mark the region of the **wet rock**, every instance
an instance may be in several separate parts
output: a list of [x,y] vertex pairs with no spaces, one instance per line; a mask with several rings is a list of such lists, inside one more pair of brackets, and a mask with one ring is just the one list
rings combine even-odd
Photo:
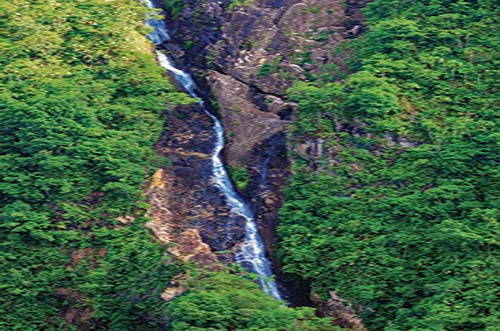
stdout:
[[217,259],[226,263],[232,263],[230,255],[225,253],[243,240],[245,222],[238,218],[231,218],[224,196],[214,184],[211,177],[211,157],[214,141],[212,126],[214,122],[196,105],[178,107],[167,115],[167,129],[155,146],[157,154],[170,158],[171,165],[157,170],[152,177],[150,186],[146,193],[152,206],[149,214],[152,220],[146,224],[166,247],[170,253],[182,259],[189,259],[201,265],[209,265],[214,269]]
[[[289,170],[289,162],[287,157],[286,140],[286,133],[280,132],[262,143],[254,153],[253,162],[248,163],[249,172],[253,174],[248,188],[242,193],[247,200],[250,201],[252,208],[255,212],[257,222],[261,236],[263,237],[267,253],[274,260],[274,245],[276,238],[274,231],[278,220],[277,213],[284,201],[282,189],[286,186],[286,182],[290,174]],[[279,271],[276,264],[272,264],[275,274]]]
[[230,250],[234,251],[236,246],[244,240],[245,234],[245,227],[246,221],[243,217],[232,215],[229,213],[220,215],[214,220],[206,222],[199,222],[198,224],[201,233],[205,241],[215,250],[221,253],[220,258],[225,262],[233,263],[233,259],[230,253],[225,255],[225,252]]

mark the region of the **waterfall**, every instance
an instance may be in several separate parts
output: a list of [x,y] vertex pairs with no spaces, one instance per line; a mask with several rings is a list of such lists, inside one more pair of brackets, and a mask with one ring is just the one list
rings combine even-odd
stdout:
[[[170,38],[165,24],[164,20],[160,19],[159,20],[155,19],[148,19],[146,22],[147,25],[153,28],[153,31],[146,36],[150,39],[156,46],[164,42]],[[151,0],[143,0],[143,3],[149,8],[154,8],[156,7]]]
[[[246,220],[245,227],[245,239],[240,249],[235,254],[235,260],[241,265],[247,268],[252,272],[258,275],[258,283],[264,291],[278,300],[282,299],[276,283],[272,278],[272,273],[269,261],[266,257],[263,241],[259,234],[253,213],[245,202],[237,194],[228,175],[220,156],[220,154],[224,147],[224,129],[219,119],[212,114],[206,109],[202,100],[198,102],[205,114],[213,120],[213,130],[215,134],[215,144],[211,158],[212,162],[211,174],[215,185],[222,192],[226,199],[227,204],[230,210],[230,217],[242,217]],[[159,64],[164,68],[169,71],[191,96],[195,98],[199,98],[194,91],[196,87],[194,82],[189,74],[175,67],[168,57],[162,52],[157,50],[156,52]],[[158,45],[169,39],[169,36],[164,22],[159,20],[149,20],[145,23],[154,28],[154,31],[147,36],[152,42]],[[156,6],[149,0],[144,2],[148,7],[153,8]]]

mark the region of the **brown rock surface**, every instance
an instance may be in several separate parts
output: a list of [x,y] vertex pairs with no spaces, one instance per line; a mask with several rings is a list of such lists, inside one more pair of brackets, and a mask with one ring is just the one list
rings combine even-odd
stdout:
[[332,317],[334,320],[334,324],[344,327],[350,328],[361,331],[367,331],[367,330],[362,321],[357,315],[349,301],[339,297],[335,292],[331,291],[329,292],[330,298],[326,302],[319,300],[318,296],[313,293],[312,296],[313,302],[315,302],[318,308],[318,313],[322,316]]
[[[217,255],[213,252],[230,250],[244,238],[244,224],[238,219],[228,219],[228,209],[223,195],[213,184],[211,176],[211,162],[210,158],[213,148],[213,140],[212,121],[197,105],[179,107],[167,114],[167,129],[156,145],[156,152],[170,159],[172,165],[157,170],[152,177],[150,186],[146,193],[151,204],[149,215],[152,219],[146,225],[167,248],[169,252],[182,259],[190,259],[202,265],[213,265],[217,260]],[[230,254],[220,253],[220,258],[231,261]]]
[[[304,73],[317,74],[327,64],[334,64],[344,70],[343,58],[335,53],[335,49],[348,37],[351,20],[346,15],[346,2],[341,0],[326,1],[322,0],[282,1],[278,4],[264,0],[254,0],[251,5],[238,7],[225,16],[222,26],[222,40],[209,48],[215,63],[220,71],[259,89],[262,93],[283,96],[286,90],[296,80],[305,78]],[[359,9],[352,12],[358,21]]]
[[175,225],[174,213],[169,208],[169,200],[171,192],[172,179],[166,176],[164,169],[158,169],[153,176],[152,181],[146,194],[151,205],[151,208],[149,214],[152,220],[144,225],[151,230],[162,244],[166,244],[172,241]]
[[260,110],[251,100],[250,88],[245,84],[228,75],[224,75],[215,71],[210,71],[207,77],[212,92],[218,103],[224,126],[229,139],[226,149],[227,161],[233,165],[237,163],[244,164],[248,162],[254,149],[260,144],[274,135],[285,130],[286,126],[289,122],[280,119],[278,115]]
[[192,228],[184,231],[180,234],[176,241],[177,245],[169,249],[168,251],[184,260],[191,260],[195,262],[200,265],[207,266],[215,264],[218,261],[216,255],[212,252],[210,248],[207,244],[203,242],[197,229]]

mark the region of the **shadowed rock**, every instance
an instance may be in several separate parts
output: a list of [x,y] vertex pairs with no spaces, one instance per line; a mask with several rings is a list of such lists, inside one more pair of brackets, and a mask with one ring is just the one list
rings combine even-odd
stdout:
[[245,84],[228,75],[224,75],[215,71],[210,71],[207,77],[212,92],[218,103],[223,121],[228,137],[228,143],[226,149],[226,153],[228,162],[233,165],[237,163],[245,164],[252,155],[254,148],[277,133],[284,131],[289,122],[280,119],[278,115],[260,110],[251,100],[250,88]]
[[353,308],[351,303],[347,300],[340,298],[335,292],[331,291],[329,292],[330,298],[326,301],[321,301],[317,295],[313,293],[312,296],[313,302],[315,302],[318,308],[318,313],[322,316],[332,317],[337,325],[344,327],[351,328],[361,331],[367,331],[367,330],[362,321],[357,315]]

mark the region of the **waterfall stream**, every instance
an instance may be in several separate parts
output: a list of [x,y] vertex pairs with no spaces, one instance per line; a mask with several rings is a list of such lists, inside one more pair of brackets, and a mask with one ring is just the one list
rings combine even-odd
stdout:
[[[240,249],[235,252],[235,260],[241,265],[258,275],[258,283],[264,291],[278,300],[282,299],[276,283],[272,278],[272,273],[269,261],[266,257],[263,241],[259,234],[253,213],[245,202],[238,196],[228,175],[220,156],[220,154],[224,147],[224,130],[219,119],[209,112],[204,106],[204,102],[200,99],[199,104],[205,114],[214,121],[213,130],[216,138],[211,159],[212,163],[211,175],[215,186],[222,192],[226,199],[227,204],[230,210],[230,217],[242,217],[246,220],[245,227],[245,239]],[[175,78],[193,98],[199,98],[194,91],[196,87],[194,82],[189,74],[175,67],[167,56],[162,52],[158,50],[156,52],[158,61],[160,65],[171,73]],[[155,30],[147,36],[154,44],[159,45],[169,39],[169,35],[164,22],[161,20],[149,20],[145,22]],[[146,0],[145,3],[149,8],[155,8],[154,3],[150,0]]]

